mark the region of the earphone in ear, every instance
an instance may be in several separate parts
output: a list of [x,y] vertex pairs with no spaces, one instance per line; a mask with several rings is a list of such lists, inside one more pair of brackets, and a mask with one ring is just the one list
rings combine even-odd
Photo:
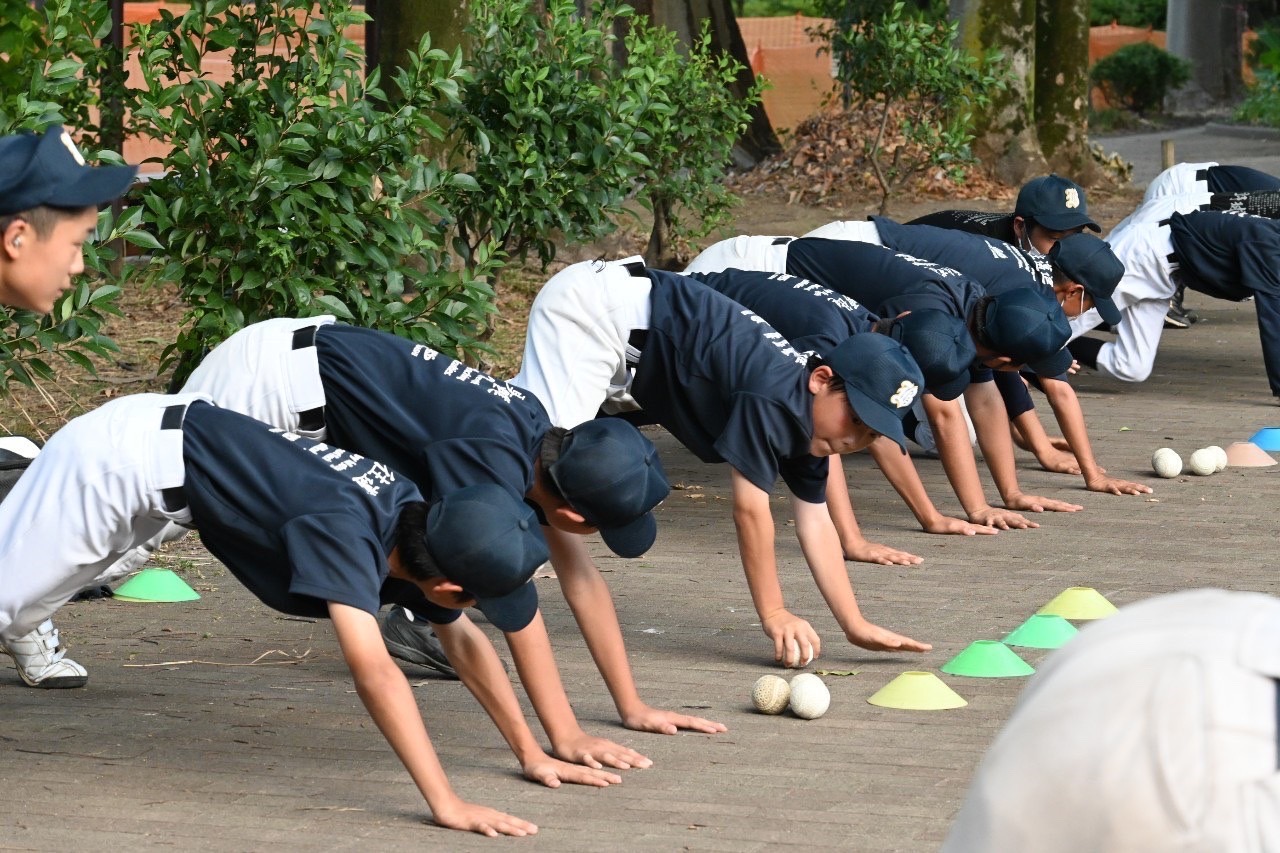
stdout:
[[12,241],[12,246],[16,248],[22,246],[22,237],[15,237]]

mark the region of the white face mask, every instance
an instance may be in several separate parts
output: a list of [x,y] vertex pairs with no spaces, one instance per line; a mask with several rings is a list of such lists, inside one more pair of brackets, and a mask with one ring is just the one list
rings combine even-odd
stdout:
[[[1085,296],[1085,292],[1082,288],[1078,293],[1079,299],[1079,314],[1083,314],[1085,310],[1083,302]],[[1069,295],[1063,297],[1060,301],[1060,306],[1062,307],[1064,314],[1067,314],[1066,308],[1066,304],[1069,298]]]

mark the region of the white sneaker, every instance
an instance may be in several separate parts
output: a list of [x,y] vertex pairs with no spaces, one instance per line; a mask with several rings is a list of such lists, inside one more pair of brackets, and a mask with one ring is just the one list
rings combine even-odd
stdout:
[[48,689],[77,688],[87,684],[87,672],[81,665],[65,656],[65,651],[60,647],[59,632],[50,620],[46,620],[28,635],[9,642],[0,642],[0,651],[14,658],[19,675],[27,686]]

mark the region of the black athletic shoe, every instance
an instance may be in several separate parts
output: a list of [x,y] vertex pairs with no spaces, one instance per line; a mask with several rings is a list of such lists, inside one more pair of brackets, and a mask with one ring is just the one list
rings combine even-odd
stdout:
[[1169,309],[1164,320],[1164,328],[1169,329],[1184,329],[1188,328],[1199,319],[1195,312],[1186,309],[1171,300]]
[[458,679],[457,673],[449,661],[437,637],[426,622],[418,622],[412,612],[400,606],[392,606],[382,626],[383,639],[391,656],[400,660],[429,668],[449,678]]
[[114,593],[111,587],[107,585],[100,585],[83,588],[72,597],[71,601],[99,600],[113,597]]

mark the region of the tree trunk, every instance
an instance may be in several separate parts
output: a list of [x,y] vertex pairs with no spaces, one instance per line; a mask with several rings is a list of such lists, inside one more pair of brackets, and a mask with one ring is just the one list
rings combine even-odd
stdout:
[[1195,112],[1234,100],[1243,90],[1241,63],[1241,39],[1244,25],[1242,7],[1239,3],[1225,0],[1168,0],[1167,46],[1168,52],[1192,62],[1192,78],[1188,84],[1170,96],[1170,106],[1174,112]]
[[1034,112],[1037,135],[1041,149],[1050,168],[1088,187],[1096,180],[1098,170],[1088,149],[1087,114],[1089,94],[1088,51],[1090,29],[1087,6],[1072,0],[1038,0],[1036,18]]
[[653,201],[653,224],[649,240],[643,255],[646,266],[661,269],[679,269],[680,265],[673,266],[674,258],[670,239],[669,200],[656,197]]
[[960,46],[972,55],[979,56],[987,49],[999,49],[1009,61],[1012,75],[1005,90],[993,92],[990,108],[977,116],[975,154],[991,167],[996,177],[1008,183],[1019,183],[1047,169],[1038,139],[1035,118],[1036,9],[1035,0],[951,0],[951,16],[960,23]]
[[462,31],[467,20],[464,2],[456,3],[422,2],[418,0],[377,0],[372,8],[374,41],[378,55],[369,57],[381,70],[384,90],[394,98],[394,86],[388,86],[396,69],[403,66],[405,57],[409,51],[416,49],[423,34],[430,33],[432,46],[451,52],[466,42]]
[[[714,50],[731,54],[742,65],[733,90],[738,97],[744,97],[755,81],[747,49],[740,33],[730,0],[637,0],[630,4],[641,14],[647,14],[653,22],[674,31],[681,41],[688,44],[700,34],[703,20],[710,21],[711,44]],[[761,102],[751,108],[751,122],[734,148],[733,156],[736,166],[749,168],[768,156],[781,150],[781,146]]]

